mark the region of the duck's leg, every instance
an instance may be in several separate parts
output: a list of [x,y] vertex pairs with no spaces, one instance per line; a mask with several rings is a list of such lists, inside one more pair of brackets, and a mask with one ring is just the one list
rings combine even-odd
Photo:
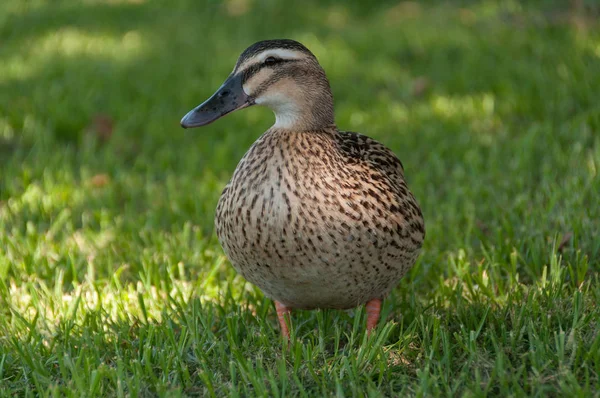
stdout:
[[[288,340],[289,340],[290,335],[288,327],[288,323],[292,324],[291,323],[291,319],[289,315],[291,314],[291,309],[283,304],[275,300],[275,305],[279,322],[280,323],[281,331],[282,335]],[[287,317],[287,322],[285,321]]]
[[374,299],[369,301],[366,305],[367,317],[367,333],[370,334],[372,330],[376,327],[379,319],[382,301],[381,299]]

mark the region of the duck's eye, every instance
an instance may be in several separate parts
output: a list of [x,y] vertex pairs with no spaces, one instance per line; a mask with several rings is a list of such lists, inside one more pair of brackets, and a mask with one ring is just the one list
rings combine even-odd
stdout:
[[266,58],[263,63],[266,65],[272,65],[276,63],[277,63],[278,59],[272,56],[270,56]]

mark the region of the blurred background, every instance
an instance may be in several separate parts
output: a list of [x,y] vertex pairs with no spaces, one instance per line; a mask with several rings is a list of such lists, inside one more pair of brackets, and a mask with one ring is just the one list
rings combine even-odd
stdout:
[[[127,341],[140,319],[161,319],[174,302],[195,319],[209,312],[192,301],[217,302],[226,291],[237,298],[210,312],[224,331],[236,306],[250,302],[239,327],[257,327],[246,336],[261,336],[270,306],[232,271],[213,233],[214,210],[220,193],[245,151],[275,120],[269,110],[257,107],[239,111],[202,129],[184,130],[178,125],[182,116],[214,92],[231,71],[240,52],[262,39],[287,38],[298,40],[315,53],[329,77],[334,94],[338,127],[374,137],[393,149],[404,163],[408,183],[423,208],[428,233],[422,257],[386,304],[389,316],[408,325],[423,314],[460,337],[463,323],[481,331],[483,319],[506,332],[503,312],[531,290],[540,292],[536,306],[529,305],[536,328],[547,330],[576,321],[560,321],[581,298],[582,285],[600,270],[600,6],[596,0],[536,0],[368,1],[182,0],[4,0],[0,2],[0,324],[0,334],[15,337],[1,362],[11,367],[6,380],[32,386],[19,367],[52,355],[56,326],[85,337],[72,347],[66,339],[65,352],[90,346],[86,337],[98,316],[100,326],[112,319],[114,331]],[[106,337],[104,350],[129,365],[128,354]],[[561,283],[549,302],[541,300],[549,274]],[[197,337],[228,350],[228,342],[203,331]],[[520,369],[522,357],[540,351],[517,346],[513,366]],[[407,343],[405,350],[416,358],[430,358],[422,346]],[[585,294],[586,312],[596,307],[598,291]],[[591,351],[592,337],[579,344],[580,354]],[[213,361],[199,355],[197,361],[212,370]],[[424,374],[407,369],[409,383]],[[573,371],[582,377],[583,368],[573,364]],[[97,357],[98,367],[113,363]],[[82,296],[85,310],[75,311]],[[399,342],[403,330],[389,338]],[[41,375],[47,367],[45,361],[38,366]],[[218,372],[229,373],[227,361]],[[559,383],[550,377],[539,383]],[[476,370],[484,362],[471,362]]]

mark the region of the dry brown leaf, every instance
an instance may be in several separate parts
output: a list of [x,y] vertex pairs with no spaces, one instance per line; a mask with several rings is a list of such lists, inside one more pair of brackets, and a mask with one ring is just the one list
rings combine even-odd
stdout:
[[229,0],[225,2],[225,6],[227,13],[231,16],[237,17],[246,14],[250,10],[251,6],[251,0]]
[[461,22],[466,25],[470,25],[474,23],[476,19],[476,15],[472,10],[465,8],[461,8],[459,11],[459,17]]
[[568,232],[564,234],[557,248],[557,249],[558,252],[562,252],[565,247],[570,241],[573,235],[573,233],[572,232]]
[[110,183],[110,178],[107,174],[101,173],[103,174],[98,174],[93,176],[90,180],[90,184],[96,188],[100,188],[105,186]]
[[424,76],[420,76],[420,77],[415,78],[412,83],[412,95],[415,97],[419,97],[423,95],[429,88],[431,84],[429,79],[428,78]]
[[112,136],[114,129],[114,123],[113,119],[109,116],[105,114],[98,114],[94,116],[88,129],[92,134],[96,135],[98,139],[102,142],[107,142]]

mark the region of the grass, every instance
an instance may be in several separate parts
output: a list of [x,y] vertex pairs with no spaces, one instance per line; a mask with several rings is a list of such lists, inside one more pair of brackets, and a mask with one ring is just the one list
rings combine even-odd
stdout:
[[[312,1],[302,5],[265,0],[191,1],[5,1],[0,4],[0,396],[451,396],[600,396],[600,45],[599,7],[594,2],[518,1],[383,2],[375,6],[358,2]],[[212,93],[226,77],[240,51],[256,40],[286,36],[302,41],[318,55],[333,85],[339,127],[371,135],[391,147],[404,162],[410,187],[422,205],[428,230],[424,251],[415,267],[383,305],[383,322],[367,342],[363,310],[295,312],[294,340],[287,348],[280,338],[273,304],[233,272],[213,233],[214,208],[222,189],[245,150],[274,120],[268,110],[256,108],[241,111],[201,130],[185,131],[177,126],[181,116]]]

